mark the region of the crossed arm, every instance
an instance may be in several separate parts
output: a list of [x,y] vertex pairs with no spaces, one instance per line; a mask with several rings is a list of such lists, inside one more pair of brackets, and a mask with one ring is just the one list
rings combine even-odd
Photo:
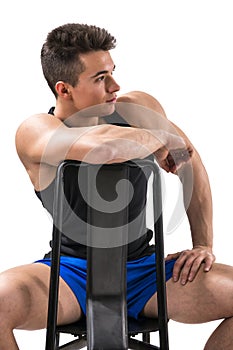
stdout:
[[[153,153],[161,167],[166,171],[178,175],[183,184],[184,200],[187,204],[187,211],[193,242],[193,249],[170,255],[166,259],[177,257],[173,275],[174,281],[179,281],[183,284],[194,279],[199,269],[203,263],[205,271],[209,271],[215,259],[212,250],[213,235],[212,228],[212,205],[211,194],[208,177],[199,155],[185,134],[175,125],[167,121],[164,111],[158,102],[152,96],[139,92],[133,92],[119,98],[119,111],[130,125],[135,127],[120,127],[112,125],[98,125],[97,119],[93,118],[93,126],[71,127],[66,126],[62,121],[47,114],[42,114],[30,117],[18,129],[16,135],[16,145],[19,156],[33,182],[38,175],[39,169],[55,167],[62,159],[74,159],[92,163],[107,163],[120,162],[136,158],[144,158],[148,155]],[[128,108],[126,114],[122,102],[144,107],[143,113],[129,113]],[[189,181],[189,167],[192,167],[193,179],[193,190],[190,198]],[[185,151],[192,159],[188,160],[179,156],[179,150]],[[172,156],[178,151],[178,157]]]

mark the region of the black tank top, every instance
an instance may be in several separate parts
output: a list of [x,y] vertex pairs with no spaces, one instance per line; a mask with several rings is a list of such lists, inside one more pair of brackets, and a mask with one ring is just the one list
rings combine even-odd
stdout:
[[[63,211],[64,215],[61,245],[61,254],[64,255],[82,258],[86,259],[86,248],[85,241],[86,237],[87,205],[79,188],[77,178],[78,174],[77,169],[69,167],[66,171],[64,179],[64,191],[66,199],[69,205],[65,205]],[[138,167],[132,167],[129,173],[129,180],[133,186],[134,190],[133,197],[129,205],[129,220],[130,224],[129,227],[128,260],[133,260],[148,255],[152,254],[154,250],[154,246],[149,244],[154,233],[146,228],[145,210],[148,179],[150,175],[150,170],[142,170]],[[51,184],[45,189],[41,191],[35,191],[35,193],[49,213],[53,216],[54,189],[55,183],[54,179]],[[107,123],[122,126],[129,126],[116,112],[115,114],[105,118]],[[78,175],[85,178],[85,170]],[[54,107],[48,113],[53,114]],[[46,257],[50,256],[50,252],[44,256]],[[77,236],[78,239],[72,239]]]

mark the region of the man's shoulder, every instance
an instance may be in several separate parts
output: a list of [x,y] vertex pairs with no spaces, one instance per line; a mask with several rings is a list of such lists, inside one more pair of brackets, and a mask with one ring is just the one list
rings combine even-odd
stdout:
[[136,91],[132,91],[125,93],[117,98],[117,102],[123,102],[135,104],[143,106],[153,110],[162,115],[165,116],[165,112],[162,106],[158,100],[153,96],[147,92],[135,90]]
[[35,114],[28,117],[24,120],[22,122],[19,126],[17,130],[16,135],[25,131],[26,129],[27,131],[27,132],[35,130],[43,125],[46,126],[46,125],[62,123],[56,118],[52,118],[51,115],[52,114],[44,113],[37,113],[39,114]]
[[22,123],[22,124],[26,123],[35,122],[39,122],[45,120],[50,120],[51,118],[51,114],[47,113],[36,113],[38,114],[34,114],[26,118]]
[[26,149],[27,151],[34,143],[44,135],[46,135],[46,133],[50,133],[57,128],[58,128],[61,123],[61,121],[56,118],[52,118],[50,114],[44,113],[39,113],[30,116],[23,121],[17,128],[15,137],[16,147],[19,154],[24,154]]

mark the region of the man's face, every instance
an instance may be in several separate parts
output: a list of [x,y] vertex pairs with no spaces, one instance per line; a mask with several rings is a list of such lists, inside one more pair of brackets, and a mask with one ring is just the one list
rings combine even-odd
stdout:
[[80,55],[80,57],[86,67],[84,72],[79,75],[79,80],[76,86],[71,88],[74,106],[78,111],[88,107],[105,103],[112,104],[116,103],[116,92],[119,91],[120,87],[115,81],[112,75],[115,67],[114,63],[111,57],[109,52],[103,51],[90,52],[92,53],[84,54]]

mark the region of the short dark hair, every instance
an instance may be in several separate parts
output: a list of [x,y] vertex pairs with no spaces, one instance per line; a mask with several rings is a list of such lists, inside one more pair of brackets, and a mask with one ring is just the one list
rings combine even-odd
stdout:
[[85,53],[102,50],[105,51],[115,48],[116,44],[116,39],[104,29],[92,25],[73,23],[69,23],[64,25],[63,25],[56,28],[49,33],[45,42],[42,47],[41,54],[41,63],[44,76],[50,88],[57,98],[57,94],[55,88],[56,83],[61,80],[74,86],[78,83],[79,74],[85,70],[84,63],[80,60],[79,55]]

